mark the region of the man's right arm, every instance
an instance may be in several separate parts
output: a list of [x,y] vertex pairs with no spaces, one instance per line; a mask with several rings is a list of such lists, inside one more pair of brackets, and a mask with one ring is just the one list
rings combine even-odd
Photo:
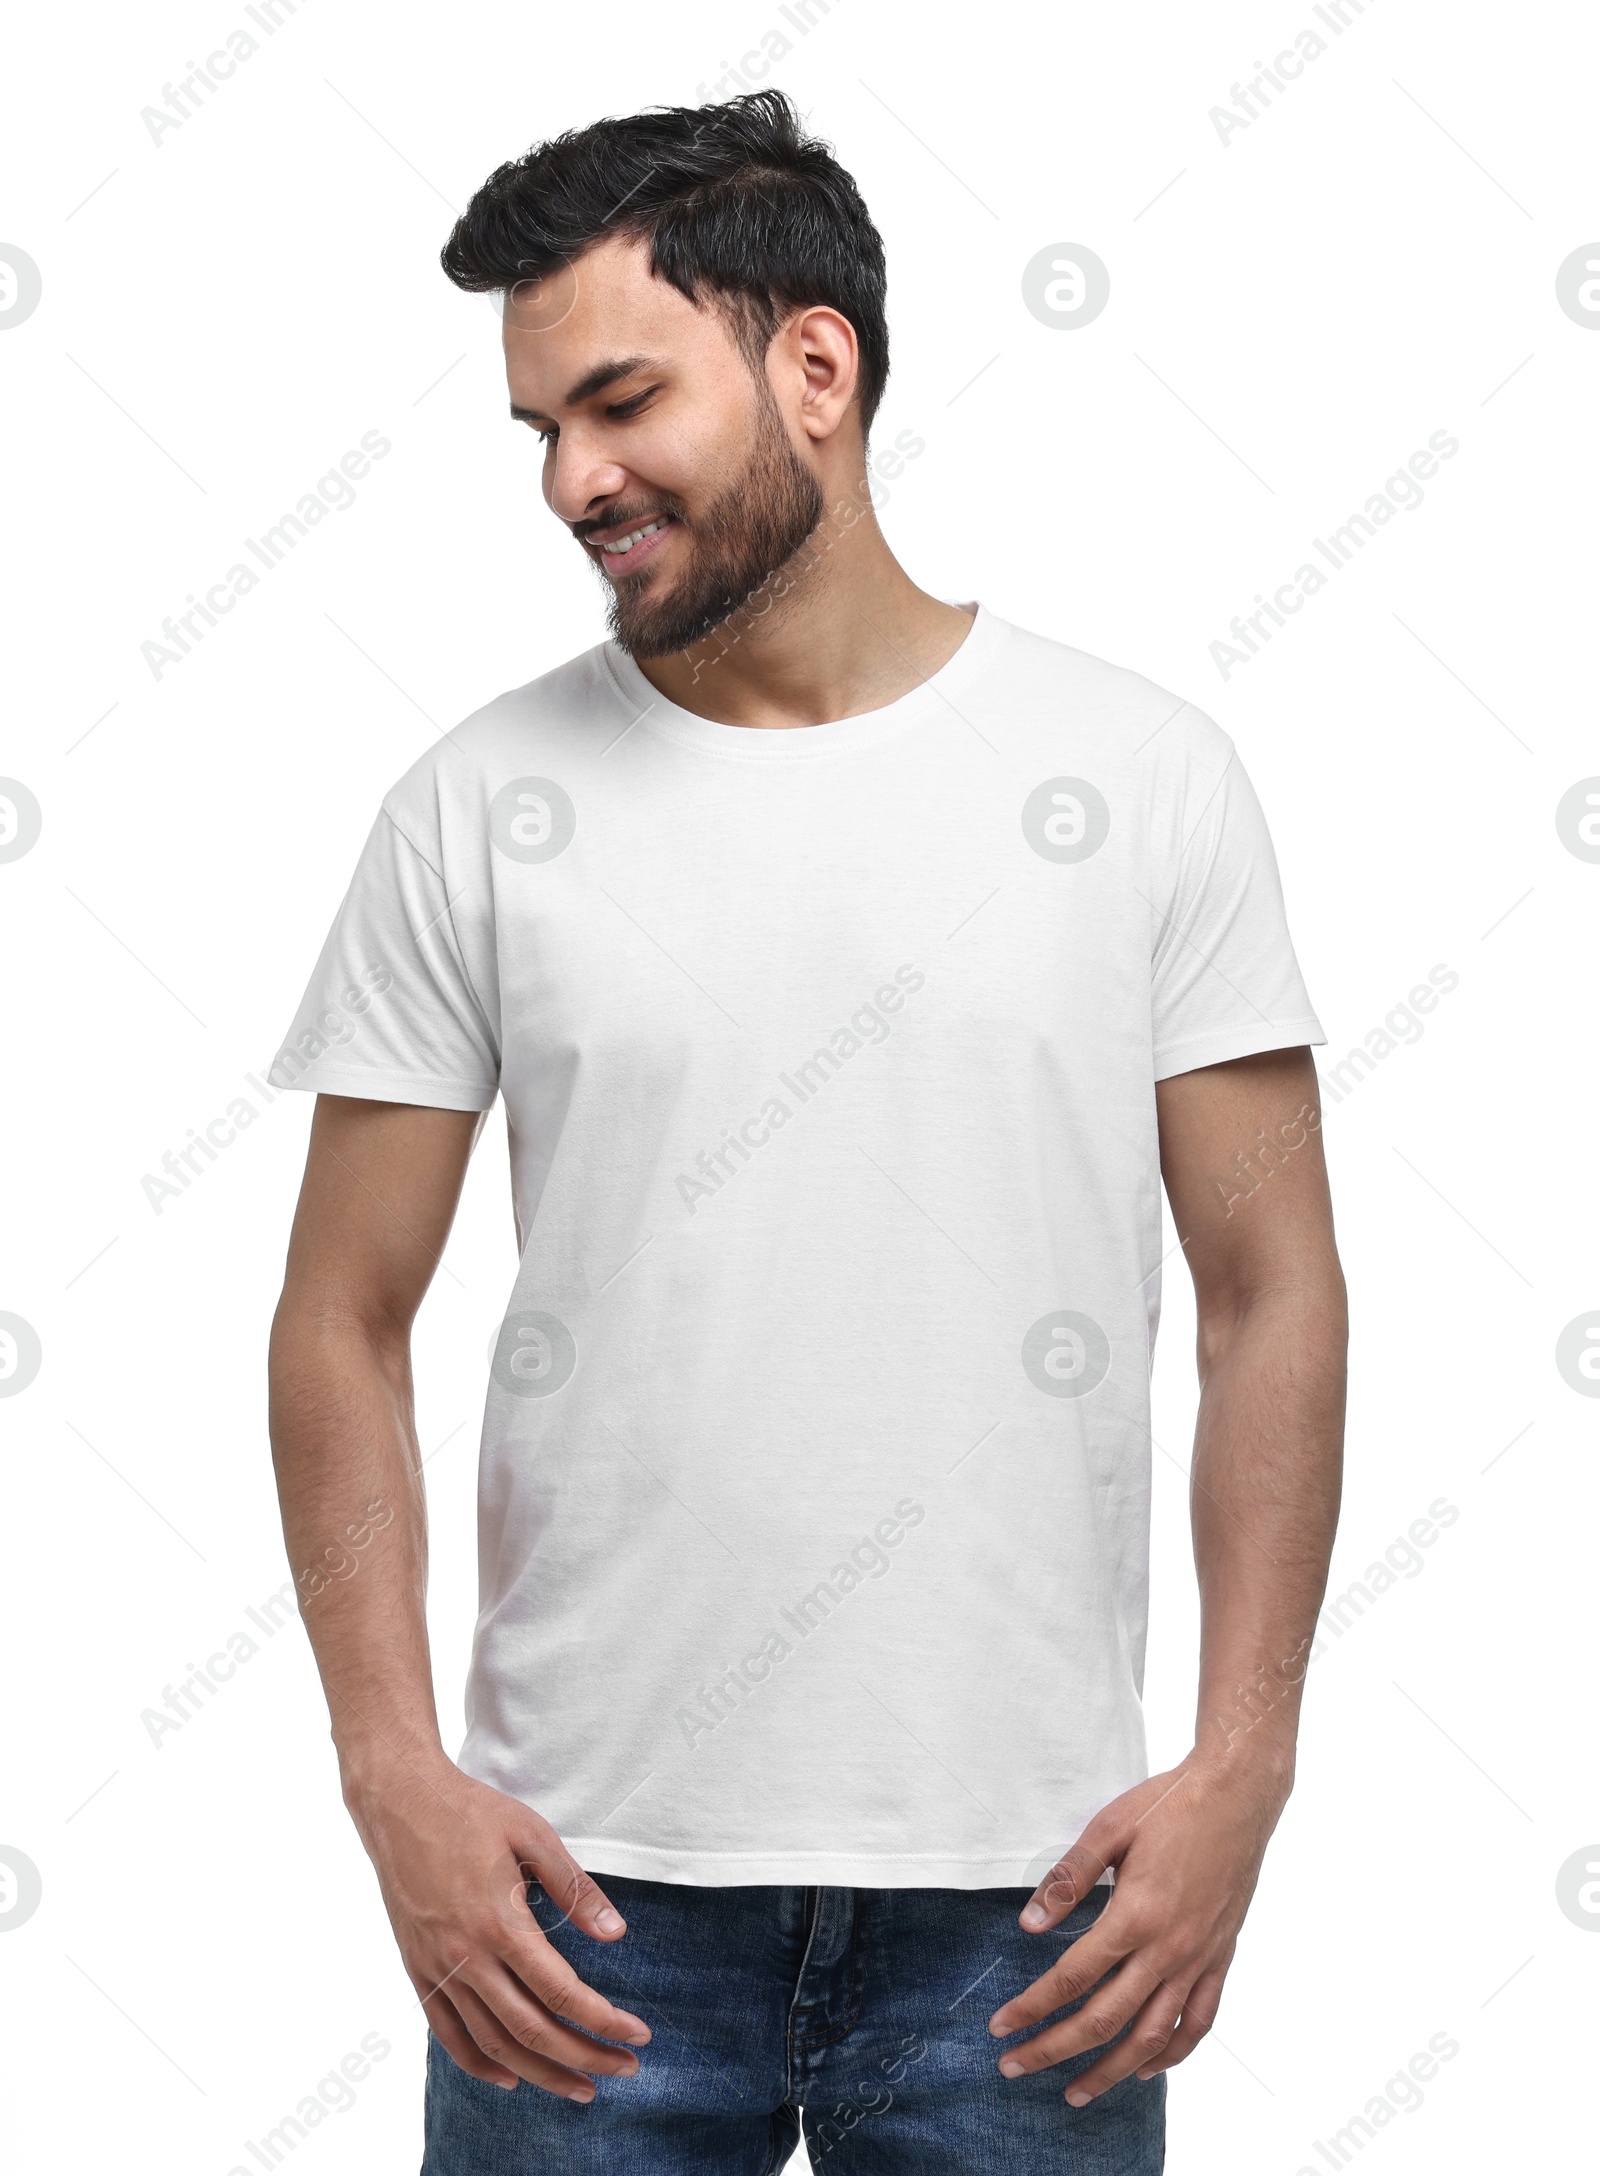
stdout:
[[534,1809],[467,1776],[445,1755],[438,1727],[426,1627],[427,1515],[412,1403],[409,1332],[451,1227],[481,1114],[319,1094],[269,1354],[270,1430],[286,1547],[328,1704],[346,1805],[373,1861],[406,1969],[437,2037],[464,2071],[510,2088],[520,2078],[572,2099],[591,2099],[593,2073],[632,2074],[638,2058],[587,2036],[643,2044],[649,2028],[587,1987],[544,1938],[526,1901],[526,1882],[535,1878],[581,1931],[605,1942],[626,1932],[621,1917]]

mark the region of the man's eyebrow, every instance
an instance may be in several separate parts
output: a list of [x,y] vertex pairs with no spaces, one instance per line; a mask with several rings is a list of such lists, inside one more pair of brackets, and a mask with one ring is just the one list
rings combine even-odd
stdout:
[[[579,405],[613,383],[636,372],[662,367],[660,359],[644,355],[634,355],[601,363],[591,370],[566,393],[564,404],[570,408]],[[523,407],[513,403],[510,410],[512,418],[517,421],[550,423],[555,419],[536,409]]]

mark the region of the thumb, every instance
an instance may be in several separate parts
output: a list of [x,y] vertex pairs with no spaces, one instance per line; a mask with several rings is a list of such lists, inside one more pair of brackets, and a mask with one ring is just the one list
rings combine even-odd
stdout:
[[1075,1843],[1051,1866],[1020,1915],[1020,1924],[1030,1932],[1044,1931],[1061,1923],[1098,1882],[1108,1866],[1115,1864],[1126,1850],[1132,1834],[1132,1815],[1119,1811],[1120,1801],[1115,1801],[1092,1818]]
[[514,1823],[507,1837],[524,1884],[535,1880],[570,1923],[599,1941],[615,1941],[627,1932],[626,1921],[596,1882],[567,1851],[554,1829],[531,1809],[523,1807],[523,1819]]

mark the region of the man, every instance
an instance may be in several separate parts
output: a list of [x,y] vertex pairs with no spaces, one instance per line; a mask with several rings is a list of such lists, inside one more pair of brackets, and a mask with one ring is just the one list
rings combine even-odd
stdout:
[[[1292,1770],[1299,1690],[1336,1520],[1345,1328],[1308,1045],[1324,1040],[1296,968],[1262,812],[1220,728],[1137,675],[918,589],[890,552],[871,510],[866,441],[888,372],[882,246],[850,179],[775,92],[599,123],[498,170],[443,253],[457,285],[502,294],[512,416],[544,443],[543,494],[606,584],[611,640],[487,706],[425,753],[387,793],[277,1066],[318,1098],[272,1353],[272,1430],[288,1547],[329,1701],[344,1787],[430,2027],[425,2176],[525,2170],[776,2171],[805,2128],[814,2164],[840,2171],[1159,2170],[1166,2073],[1207,2031]],[[459,1763],[440,1745],[424,1624],[425,1518],[410,1394],[409,1329],[446,1239],[468,1159],[497,1093],[506,1100],[520,1264],[492,1356],[480,1469],[480,1607]],[[1158,1308],[1163,1178],[1198,1296],[1201,1391],[1192,1501],[1203,1632],[1195,1747],[1171,1772],[1148,1778],[1139,1703],[1146,1633],[1149,1361]],[[1007,528],[1043,549],[1060,512],[1020,476],[994,480]]]

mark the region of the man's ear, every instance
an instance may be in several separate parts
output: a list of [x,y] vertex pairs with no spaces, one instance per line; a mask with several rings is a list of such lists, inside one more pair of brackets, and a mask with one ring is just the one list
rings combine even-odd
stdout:
[[780,370],[791,397],[797,404],[792,410],[803,433],[819,443],[833,437],[845,421],[855,400],[860,378],[860,353],[854,329],[841,312],[820,303],[797,312],[775,337],[769,355],[782,346]]

